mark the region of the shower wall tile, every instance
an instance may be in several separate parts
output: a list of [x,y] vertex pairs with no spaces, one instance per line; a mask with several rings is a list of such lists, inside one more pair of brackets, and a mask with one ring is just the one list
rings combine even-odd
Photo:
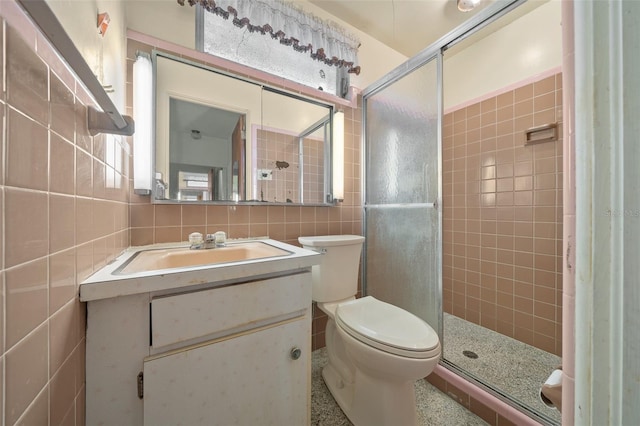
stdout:
[[561,121],[562,99],[561,75],[557,74],[444,115],[443,131],[443,305],[445,311],[559,355],[562,347],[561,331],[562,251],[562,140],[525,146],[524,131],[533,126]]

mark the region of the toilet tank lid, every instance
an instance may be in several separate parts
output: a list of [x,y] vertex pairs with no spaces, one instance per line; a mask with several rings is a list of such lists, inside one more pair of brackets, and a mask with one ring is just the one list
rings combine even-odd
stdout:
[[311,236],[299,237],[298,240],[303,246],[314,247],[323,247],[338,246],[349,245],[357,243],[362,243],[366,239],[362,236],[354,235],[330,235],[326,236]]

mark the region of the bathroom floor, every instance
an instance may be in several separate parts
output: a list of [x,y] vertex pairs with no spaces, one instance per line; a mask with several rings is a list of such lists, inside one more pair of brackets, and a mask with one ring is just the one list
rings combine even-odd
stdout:
[[[418,409],[419,425],[446,425],[450,426],[459,425],[488,425],[483,420],[466,409],[424,380],[418,380],[416,384],[416,394]],[[322,369],[328,362],[325,347],[312,352],[312,389],[311,426],[348,426],[353,424],[347,418],[333,399],[328,389],[325,385],[321,373]]]
[[[476,377],[509,395],[559,424],[561,420],[561,414],[555,408],[550,408],[540,401],[539,394],[540,388],[549,376],[561,363],[562,358],[452,315],[444,313],[444,358]],[[464,356],[463,351],[471,351],[479,356],[475,359]]]

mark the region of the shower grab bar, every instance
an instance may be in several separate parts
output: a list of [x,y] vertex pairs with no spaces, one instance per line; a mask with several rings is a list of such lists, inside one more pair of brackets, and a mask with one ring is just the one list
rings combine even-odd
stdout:
[[88,105],[87,123],[90,134],[105,133],[125,135],[129,136],[134,133],[134,122],[131,117],[121,115],[117,108],[79,51],[58,20],[45,0],[17,0],[20,4],[66,63],[82,83],[102,110],[102,112]]
[[525,131],[525,146],[538,143],[553,141],[557,140],[558,134],[558,122],[554,123],[549,123],[542,125],[530,128]]

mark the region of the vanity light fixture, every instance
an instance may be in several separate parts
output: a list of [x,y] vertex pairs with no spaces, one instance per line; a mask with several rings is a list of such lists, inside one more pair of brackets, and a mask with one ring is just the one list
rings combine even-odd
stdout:
[[481,1],[482,0],[457,0],[457,6],[458,10],[464,12],[468,12],[474,9]]
[[341,110],[334,114],[333,121],[332,155],[332,189],[334,201],[340,201],[344,200],[344,114]]
[[152,145],[152,122],[153,81],[151,57],[146,53],[138,51],[136,60],[133,67],[133,86],[134,90],[133,99],[133,112],[136,122],[136,131],[133,137],[134,169],[134,193],[142,195],[147,195],[151,193],[152,177],[151,165]]

